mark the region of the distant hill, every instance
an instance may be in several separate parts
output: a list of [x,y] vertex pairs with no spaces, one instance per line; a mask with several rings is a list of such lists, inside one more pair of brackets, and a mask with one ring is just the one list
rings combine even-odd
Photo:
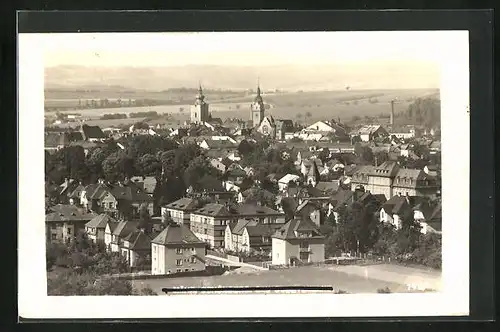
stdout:
[[68,66],[46,67],[45,72],[45,89],[69,88],[76,89],[93,87],[99,89],[138,89],[160,91],[171,88],[188,87],[197,87],[199,80],[204,87],[216,89],[230,89],[239,90],[254,89],[259,76],[263,89],[275,89],[312,91],[317,90],[341,90],[348,86],[352,89],[439,88],[439,69],[426,63],[395,63],[387,64],[328,65],[291,65],[255,67],[249,66],[229,66],[195,65],[164,67],[100,67]]

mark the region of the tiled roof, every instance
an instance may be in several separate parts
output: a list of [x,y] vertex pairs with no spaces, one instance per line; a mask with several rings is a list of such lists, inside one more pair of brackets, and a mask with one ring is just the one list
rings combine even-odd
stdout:
[[119,237],[119,238],[123,238],[129,235],[129,234],[137,229],[139,223],[134,221],[121,221],[116,227],[113,231],[113,235],[115,235]]
[[301,238],[297,236],[296,232],[300,234],[304,232],[312,232],[312,237],[304,237],[304,239],[313,238],[323,238],[317,226],[311,220],[307,218],[301,219],[292,219],[275,232],[275,234],[271,237],[286,240]]
[[148,176],[144,177],[140,176],[135,176],[130,179],[131,182],[139,183],[142,184],[142,187],[146,193],[150,194],[154,193],[154,191],[156,187],[157,181],[155,177],[153,176]]
[[269,215],[276,216],[283,215],[280,213],[270,208],[265,206],[261,206],[250,204],[243,204],[235,207],[227,205],[214,203],[210,203],[201,208],[194,211],[193,214],[199,214],[214,217],[224,217],[247,216],[260,216],[264,217]]
[[152,243],[163,245],[175,244],[189,245],[200,244],[198,245],[205,244],[200,240],[199,240],[189,228],[184,225],[169,224],[161,233],[152,240]]
[[85,137],[85,139],[93,138],[97,139],[101,139],[106,138],[106,135],[104,134],[99,126],[91,126],[84,124],[81,127],[81,131],[82,131]]
[[151,240],[145,233],[140,230],[134,230],[122,240],[130,242],[128,248],[134,250],[150,250],[151,246]]
[[151,196],[150,196],[143,190],[135,184],[131,184],[127,185],[112,186],[111,190],[108,191],[112,194],[117,200],[125,200],[133,202],[149,202],[153,200]]
[[271,224],[258,224],[254,226],[251,226],[247,225],[246,228],[248,233],[250,237],[254,237],[259,236],[259,237],[266,236],[271,236],[275,233],[277,229],[281,228],[283,226],[280,224],[273,224],[269,223]]
[[291,181],[294,181],[300,179],[300,176],[293,174],[288,174],[280,178],[278,182],[282,183],[287,184]]
[[332,193],[336,192],[339,188],[339,182],[337,181],[327,182],[323,182],[321,181],[317,183],[315,188],[322,191],[322,192],[331,194]]
[[113,223],[118,224],[118,221],[112,217],[107,214],[103,213],[98,215],[91,220],[85,225],[86,227],[105,228],[108,223]]
[[247,197],[251,195],[263,195],[264,198],[273,198],[274,196],[272,193],[267,190],[263,189],[255,188],[250,188],[242,192],[243,197]]
[[245,227],[250,226],[254,226],[258,225],[258,222],[256,220],[250,219],[239,219],[232,230],[231,233],[237,235],[242,235],[245,228]]
[[89,221],[95,217],[96,215],[92,213],[87,213],[77,207],[73,205],[65,205],[59,204],[52,207],[51,210],[53,212],[46,214],[45,218],[46,222],[53,222],[74,221]]
[[199,202],[194,199],[188,198],[182,198],[178,200],[173,202],[166,205],[166,208],[174,209],[178,210],[187,211],[192,211],[199,207]]

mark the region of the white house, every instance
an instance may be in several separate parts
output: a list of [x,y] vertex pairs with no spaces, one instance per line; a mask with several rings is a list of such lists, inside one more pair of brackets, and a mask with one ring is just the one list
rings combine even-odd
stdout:
[[121,255],[125,257],[129,263],[131,267],[135,267],[137,264],[137,262],[140,257],[145,258],[149,255],[151,246],[151,240],[143,231],[136,229],[123,238],[123,240],[120,246],[120,251]]
[[205,270],[205,256],[206,250],[204,242],[198,239],[190,229],[184,225],[170,224],[159,234],[151,242],[151,249],[152,265],[151,274],[158,275],[171,274],[185,272],[201,271]]
[[280,228],[276,232],[272,237],[272,265],[294,265],[304,263],[324,262],[325,258],[325,238],[320,232],[318,227],[309,219],[292,219]]
[[96,243],[99,242],[105,243],[105,235],[106,229],[109,223],[114,224],[109,227],[113,228],[118,225],[118,221],[107,214],[103,213],[90,220],[85,226],[85,230],[89,239]]
[[298,181],[300,180],[300,176],[292,174],[287,174],[280,179],[278,180],[278,184],[279,190],[286,190],[290,181]]
[[270,251],[271,247],[271,235],[278,229],[284,225],[282,224],[262,224],[254,219],[241,219],[235,224],[226,225],[225,238],[225,249],[240,252],[261,252]]
[[106,225],[105,238],[105,242],[106,248],[112,252],[120,252],[120,247],[122,246],[124,238],[125,238],[131,233],[136,230],[138,226],[138,222],[126,221],[121,221],[116,225],[109,223]]

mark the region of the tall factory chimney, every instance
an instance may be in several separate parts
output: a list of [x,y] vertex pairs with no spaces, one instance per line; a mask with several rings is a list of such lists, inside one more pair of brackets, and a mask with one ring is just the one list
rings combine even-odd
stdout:
[[391,106],[390,121],[390,125],[393,126],[394,124],[394,100],[391,100]]

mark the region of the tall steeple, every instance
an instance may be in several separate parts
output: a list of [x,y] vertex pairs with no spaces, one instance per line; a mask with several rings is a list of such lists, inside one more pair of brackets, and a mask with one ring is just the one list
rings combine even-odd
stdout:
[[259,126],[262,121],[264,117],[265,106],[261,95],[260,82],[260,78],[258,78],[257,83],[257,93],[251,106],[251,119],[253,127],[255,127]]
[[199,87],[195,102],[193,106],[191,106],[191,123],[203,123],[209,121],[210,114],[209,113],[209,105],[204,101],[205,97],[203,94],[201,83],[199,81]]
[[204,98],[202,87],[200,81],[199,83],[199,87],[198,91],[197,100],[203,101],[205,97]]

